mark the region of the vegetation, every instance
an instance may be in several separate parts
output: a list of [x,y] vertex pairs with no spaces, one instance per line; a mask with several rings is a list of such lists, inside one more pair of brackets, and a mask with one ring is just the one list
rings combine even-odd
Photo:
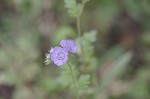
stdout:
[[[149,0],[1,0],[0,3],[0,99],[78,99],[150,99],[150,25],[150,4]],[[69,55],[69,68],[67,64],[60,67],[56,66],[47,56],[45,61],[45,55],[52,47],[59,46],[61,41],[66,39],[71,39],[75,41],[79,48],[77,54]],[[73,83],[71,75],[74,77],[75,84]]]

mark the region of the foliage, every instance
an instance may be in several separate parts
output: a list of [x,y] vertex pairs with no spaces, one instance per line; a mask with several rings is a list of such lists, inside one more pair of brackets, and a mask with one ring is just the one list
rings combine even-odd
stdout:
[[115,77],[121,73],[122,73],[122,71],[125,67],[125,65],[126,67],[132,57],[132,53],[130,52],[124,54],[119,57],[118,58],[116,61],[117,62],[112,63],[112,67],[108,72],[106,76],[102,78],[102,81],[100,83],[100,90],[105,91],[103,90],[107,88],[105,87],[109,87],[107,86],[110,85],[110,84]]
[[84,93],[88,91],[88,89],[90,82],[90,75],[86,74],[88,75],[81,75],[79,79],[78,85],[79,91],[80,93]]
[[[82,41],[82,45],[86,46],[84,47],[83,48],[83,56],[81,56],[83,60],[81,60],[85,62],[83,63],[86,64],[85,71],[90,72],[94,70],[97,65],[97,60],[95,56],[93,55],[95,54],[94,51],[94,45],[93,47],[94,42],[96,42],[97,31],[93,30],[88,32],[87,33],[86,31],[82,37],[77,39],[78,45],[80,40]],[[79,50],[81,51],[81,47]],[[82,55],[81,53],[80,55]]]
[[77,1],[75,0],[64,0],[65,6],[68,10],[69,15],[73,17],[77,17],[81,14],[85,3],[89,1],[90,0],[82,0],[82,3],[77,3]]
[[[79,91],[80,99],[150,99],[149,84],[150,78],[150,45],[150,18],[149,20],[150,13],[149,11],[150,7],[149,0],[117,0],[115,1],[105,0],[32,0],[1,0],[0,3],[0,73],[0,99],[75,99],[75,88],[72,81],[70,69],[67,64],[59,68],[55,66],[48,56],[45,61],[47,64],[45,67],[44,60],[45,55],[51,47],[59,45],[60,41],[63,39],[71,39],[75,40],[79,47],[79,52],[75,55],[70,55],[69,59],[78,89]],[[79,38],[76,27],[77,29],[75,18],[80,17],[81,29],[82,34]],[[69,19],[66,15],[67,11],[71,18]],[[81,48],[83,46],[83,52],[82,54]]]
[[68,10],[68,14],[69,12],[70,16],[75,17],[77,17],[80,12],[81,8],[81,4],[77,4],[76,0],[64,0],[65,4],[65,6]]

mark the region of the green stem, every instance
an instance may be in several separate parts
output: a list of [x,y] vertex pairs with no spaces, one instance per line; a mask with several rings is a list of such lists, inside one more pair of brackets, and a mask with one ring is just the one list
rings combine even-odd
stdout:
[[81,38],[79,40],[81,51],[81,56],[83,56],[83,49],[81,37],[82,36],[81,31],[80,16],[81,15],[77,16],[77,20],[76,18],[77,24],[76,22],[77,26],[78,38]]
[[[84,51],[82,42],[81,38],[82,34],[81,30],[81,26],[80,21],[81,23],[80,18],[83,11],[84,5],[84,3],[82,3],[82,5],[81,10],[76,18],[77,30],[78,34],[78,38],[80,38],[79,41],[80,46],[81,50],[81,54],[82,58],[84,58]],[[84,60],[85,59],[83,59],[83,60]]]
[[76,95],[77,99],[79,99],[78,88],[76,81],[74,76],[73,71],[69,62],[67,62],[68,65],[71,72],[71,75],[73,82],[74,85],[76,90]]
[[81,28],[80,19],[80,15],[78,15],[76,19],[77,23],[76,21],[77,27],[78,37],[81,37],[82,33],[81,35]]

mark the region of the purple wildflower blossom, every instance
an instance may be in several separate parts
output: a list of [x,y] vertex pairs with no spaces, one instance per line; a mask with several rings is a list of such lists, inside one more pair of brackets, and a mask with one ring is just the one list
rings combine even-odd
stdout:
[[68,53],[64,48],[58,47],[54,47],[56,48],[52,48],[50,51],[50,57],[51,59],[54,63],[55,64],[58,66],[62,66],[63,65],[67,62],[68,58]]
[[77,53],[78,47],[73,40],[62,40],[60,43],[61,46],[69,52],[72,53]]

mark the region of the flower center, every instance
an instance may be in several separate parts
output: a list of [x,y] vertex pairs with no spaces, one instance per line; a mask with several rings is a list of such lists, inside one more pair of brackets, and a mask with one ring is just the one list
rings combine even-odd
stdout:
[[60,52],[59,52],[57,56],[58,61],[59,60],[63,60],[65,56],[64,53]]

